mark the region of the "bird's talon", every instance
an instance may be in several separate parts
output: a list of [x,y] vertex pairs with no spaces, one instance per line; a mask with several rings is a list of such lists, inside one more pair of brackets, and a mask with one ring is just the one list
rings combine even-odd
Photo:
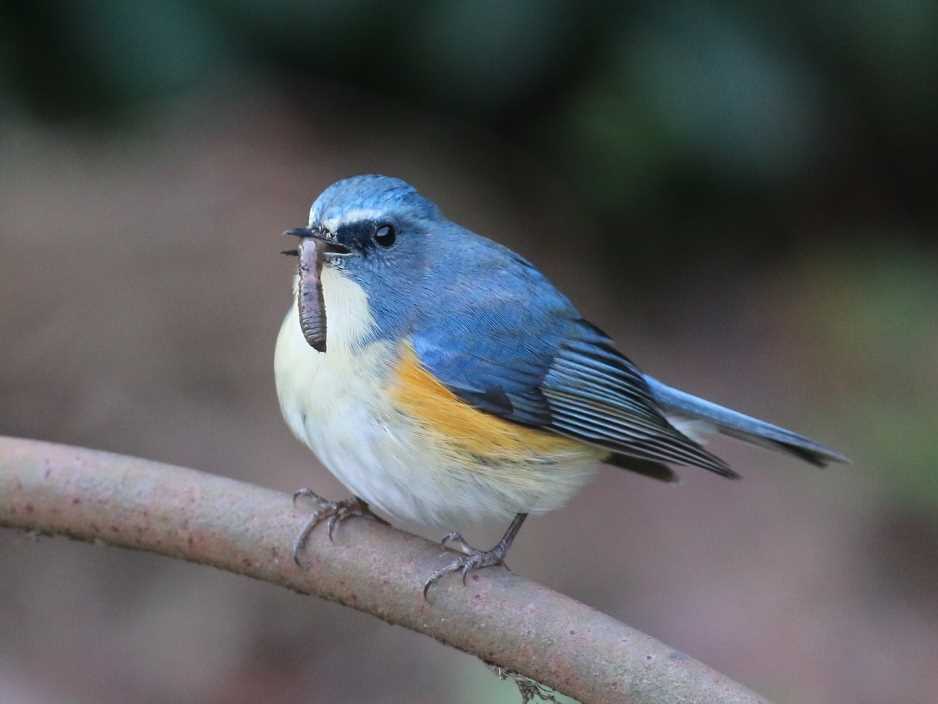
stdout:
[[336,511],[331,517],[328,524],[328,536],[331,543],[334,543],[334,531],[340,520],[340,512]]
[[455,531],[449,533],[445,536],[443,538],[440,543],[442,547],[447,547],[449,543],[455,543],[460,551],[465,553],[466,549],[470,547],[461,534],[461,533]]
[[467,583],[467,577],[473,566],[471,561],[467,560],[465,564],[462,569],[462,581],[464,587]]
[[293,543],[293,558],[295,563],[301,567],[300,554],[305,546],[309,536],[318,524],[328,518],[328,535],[330,542],[334,543],[335,528],[347,519],[354,517],[364,517],[371,518],[385,525],[389,525],[388,522],[373,514],[366,502],[356,497],[339,501],[332,501],[324,499],[310,489],[301,489],[293,494],[294,504],[299,497],[315,497],[322,507],[313,512]]
[[441,546],[446,547],[450,543],[454,543],[457,547],[457,549],[465,555],[468,555],[478,551],[469,544],[462,535],[462,534],[456,531],[453,531],[445,536],[441,541]]
[[432,576],[426,580],[423,586],[422,592],[423,598],[425,602],[429,601],[428,596],[428,592],[431,585],[433,584],[435,575]]
[[295,508],[299,498],[314,498],[319,502],[329,504],[330,502],[317,494],[311,488],[302,488],[292,493],[292,501]]
[[504,552],[497,545],[496,548],[488,551],[482,551],[470,548],[471,552],[467,552],[436,571],[425,581],[423,588],[424,600],[428,600],[428,594],[431,586],[448,574],[457,573],[461,575],[462,582],[465,587],[469,575],[476,570],[503,564]]
[[423,599],[428,602],[428,593],[431,586],[445,575],[452,573],[461,573],[463,585],[466,586],[468,575],[473,571],[487,567],[502,565],[515,536],[526,518],[527,514],[519,513],[515,517],[508,529],[501,539],[492,549],[484,551],[474,548],[464,539],[460,533],[454,531],[446,535],[440,543],[444,546],[449,542],[458,543],[463,554],[445,566],[434,572],[426,581],[423,586]]

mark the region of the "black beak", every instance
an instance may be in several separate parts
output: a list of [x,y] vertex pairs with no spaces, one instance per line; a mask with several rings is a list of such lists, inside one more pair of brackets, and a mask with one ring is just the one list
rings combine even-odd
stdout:
[[351,251],[348,247],[325,235],[320,231],[305,227],[301,227],[288,230],[283,232],[283,236],[290,236],[302,239],[313,239],[321,243],[320,251],[324,254],[349,255]]

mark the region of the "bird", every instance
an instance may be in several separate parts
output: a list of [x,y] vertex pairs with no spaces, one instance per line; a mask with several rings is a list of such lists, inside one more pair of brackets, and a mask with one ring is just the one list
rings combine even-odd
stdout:
[[[292,304],[280,327],[275,350],[275,382],[281,413],[292,432],[353,495],[349,500],[329,501],[304,488],[292,497],[313,496],[321,502],[292,545],[296,564],[312,530],[327,518],[330,540],[337,525],[357,515],[381,519],[372,509],[392,518],[451,528],[442,541],[459,551],[423,582],[424,599],[432,585],[448,574],[461,573],[463,581],[475,570],[502,564],[525,518],[561,508],[605,463],[667,483],[677,480],[675,465],[699,468],[732,480],[740,476],[701,444],[708,435],[721,434],[785,453],[817,466],[849,461],[844,455],[804,436],[676,389],[643,372],[525,257],[446,218],[437,205],[401,179],[371,173],[342,179],[327,187],[312,203],[307,225],[285,231],[298,245],[282,252],[297,258]],[[459,525],[509,520],[505,535],[490,549],[477,549],[462,537]]]

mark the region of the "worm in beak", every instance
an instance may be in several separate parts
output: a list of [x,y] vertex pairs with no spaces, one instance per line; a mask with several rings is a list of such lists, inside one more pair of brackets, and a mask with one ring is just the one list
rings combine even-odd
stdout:
[[298,305],[301,330],[309,345],[320,352],[326,352],[327,324],[321,277],[323,263],[322,248],[319,240],[311,239],[303,242],[299,248],[299,272]]
[[327,330],[327,322],[321,277],[324,255],[348,255],[350,249],[310,228],[298,228],[284,233],[286,235],[300,237],[300,244],[297,250],[289,250],[283,253],[292,255],[295,251],[298,256],[298,307],[301,330],[308,344],[319,352],[326,352]]

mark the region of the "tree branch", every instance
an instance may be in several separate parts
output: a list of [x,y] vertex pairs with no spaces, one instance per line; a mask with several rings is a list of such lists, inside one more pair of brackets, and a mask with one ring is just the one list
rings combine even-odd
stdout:
[[309,514],[293,508],[288,495],[217,476],[141,459],[56,444],[0,436],[0,525],[153,552],[215,567],[328,599],[424,634],[497,665],[546,684],[585,703],[627,702],[634,704],[677,702],[766,703],[763,699],[723,675],[656,640],[582,604],[503,569],[487,569],[473,575],[465,589],[457,578],[446,578],[432,588],[428,604],[421,596],[422,580],[442,563],[440,546],[369,520],[351,520],[342,525],[336,544],[330,544],[325,530],[314,530],[305,552],[305,568],[293,564],[290,544]]

